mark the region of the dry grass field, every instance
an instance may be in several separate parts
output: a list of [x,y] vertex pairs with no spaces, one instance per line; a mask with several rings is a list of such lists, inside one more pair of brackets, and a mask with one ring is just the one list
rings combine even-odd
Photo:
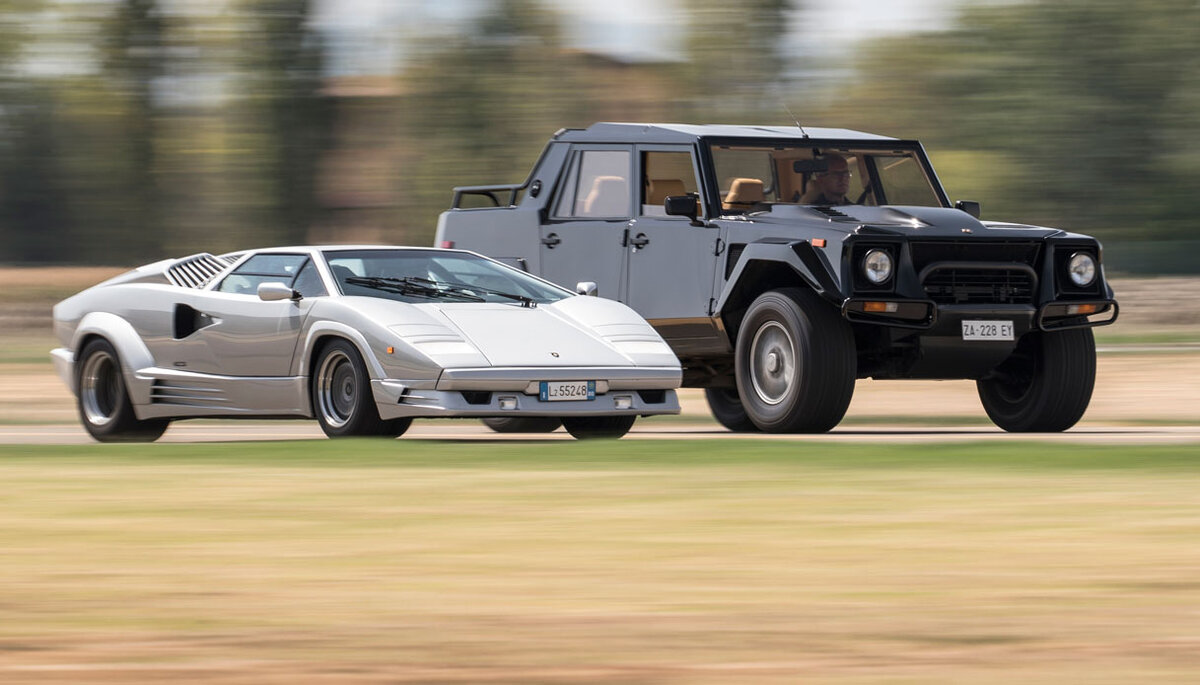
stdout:
[[737,442],[479,444],[358,442],[0,448],[0,540],[5,560],[0,566],[0,683],[665,683],[1193,683],[1200,680],[1200,468],[1190,448],[959,445],[869,446]]

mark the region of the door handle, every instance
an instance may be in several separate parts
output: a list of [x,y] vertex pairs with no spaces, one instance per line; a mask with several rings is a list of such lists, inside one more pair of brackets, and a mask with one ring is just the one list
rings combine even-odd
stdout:
[[636,249],[642,248],[650,242],[649,238],[643,233],[640,233],[630,240],[630,244]]
[[542,238],[540,242],[548,247],[548,249],[553,249],[554,247],[562,242],[558,235],[555,233],[549,233],[546,237]]

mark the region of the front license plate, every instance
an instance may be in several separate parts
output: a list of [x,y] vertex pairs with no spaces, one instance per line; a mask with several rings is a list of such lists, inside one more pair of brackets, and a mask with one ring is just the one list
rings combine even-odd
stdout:
[[553,382],[541,381],[540,386],[539,401],[578,401],[595,400],[595,381],[575,381]]
[[962,340],[983,340],[1010,341],[1014,340],[1014,330],[1012,321],[994,321],[973,320],[969,321],[962,321]]

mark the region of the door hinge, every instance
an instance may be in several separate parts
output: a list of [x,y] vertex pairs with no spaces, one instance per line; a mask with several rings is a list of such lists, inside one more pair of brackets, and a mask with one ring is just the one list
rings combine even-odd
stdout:
[[708,315],[711,316],[713,315],[715,311],[716,299],[711,297],[708,304]]
[[717,256],[721,255],[725,249],[725,244],[723,240],[718,237],[715,242],[714,249],[714,255]]

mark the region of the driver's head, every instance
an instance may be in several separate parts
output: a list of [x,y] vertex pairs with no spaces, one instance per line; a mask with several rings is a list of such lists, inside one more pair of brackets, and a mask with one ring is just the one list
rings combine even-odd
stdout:
[[826,171],[817,173],[815,179],[825,198],[830,201],[843,202],[850,187],[850,173],[846,159],[838,154],[827,154],[823,157],[829,163]]

